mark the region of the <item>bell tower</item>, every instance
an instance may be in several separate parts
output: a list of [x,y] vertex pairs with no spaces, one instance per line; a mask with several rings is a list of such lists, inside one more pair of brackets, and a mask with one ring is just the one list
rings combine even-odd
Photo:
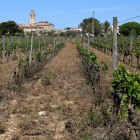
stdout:
[[29,14],[30,16],[30,24],[35,24],[35,19],[36,13],[35,15],[34,10],[31,10],[31,13]]

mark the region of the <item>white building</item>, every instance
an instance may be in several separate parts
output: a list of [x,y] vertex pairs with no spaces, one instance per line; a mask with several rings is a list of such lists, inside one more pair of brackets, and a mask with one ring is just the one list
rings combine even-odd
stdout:
[[54,25],[51,23],[46,22],[48,21],[40,21],[39,23],[35,23],[35,19],[36,13],[35,15],[34,10],[31,10],[31,13],[29,14],[30,18],[30,23],[26,24],[19,24],[19,28],[22,28],[26,34],[28,32],[34,31],[38,34],[40,31],[45,32],[54,31]]
[[[110,28],[111,32],[113,32],[113,25],[112,25],[108,28]],[[117,27],[117,33],[120,34],[119,31],[119,27]]]
[[69,30],[74,31],[80,31],[81,33],[82,29],[83,28],[73,28]]

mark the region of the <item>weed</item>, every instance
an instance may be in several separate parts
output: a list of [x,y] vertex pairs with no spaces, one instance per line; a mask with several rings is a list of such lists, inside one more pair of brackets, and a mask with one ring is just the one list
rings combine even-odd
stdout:
[[105,96],[109,97],[107,98],[112,98],[112,91],[110,90],[108,90],[104,92],[105,94]]
[[95,111],[91,112],[93,111],[88,111],[88,115],[89,121],[90,119],[89,125],[96,127],[98,127],[98,125],[103,124],[103,119],[101,115],[101,114],[100,110],[98,113],[93,112]]
[[103,62],[103,67],[102,68],[106,75],[107,72],[108,74],[108,68],[106,62]]
[[3,134],[5,131],[5,127],[2,123],[1,121],[0,124],[0,134]]
[[34,80],[38,80],[39,79],[41,75],[37,74],[38,75],[34,76]]
[[101,98],[97,98],[97,102],[99,103],[103,103],[104,101],[105,100]]
[[55,109],[50,108],[49,111],[51,112],[55,111]]
[[11,88],[11,90],[15,90],[13,91],[20,93],[23,91],[24,87],[22,86],[19,86]]
[[43,79],[42,81],[42,85],[50,85],[51,84],[49,79]]

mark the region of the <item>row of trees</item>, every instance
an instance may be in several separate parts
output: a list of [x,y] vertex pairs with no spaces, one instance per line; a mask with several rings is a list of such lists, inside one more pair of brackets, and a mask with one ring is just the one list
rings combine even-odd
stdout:
[[[94,18],[94,35],[96,36],[98,35],[103,36],[103,32],[105,36],[106,35],[108,34],[108,35],[110,34],[111,36],[113,32],[112,31],[110,27],[109,29],[110,25],[110,21],[109,23],[107,20],[103,23],[100,23],[100,21],[98,19]],[[140,35],[140,24],[136,22],[128,22],[120,26],[119,27],[119,33],[124,36],[128,36],[130,35],[132,30],[133,30],[133,33],[134,31],[136,36]],[[83,29],[83,32],[87,32],[92,33],[92,30],[93,18],[89,18],[87,19],[83,19],[83,20],[79,25],[78,27]]]

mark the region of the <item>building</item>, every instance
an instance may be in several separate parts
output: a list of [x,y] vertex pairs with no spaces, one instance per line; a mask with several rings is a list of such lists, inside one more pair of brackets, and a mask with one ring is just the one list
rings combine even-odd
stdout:
[[[110,28],[111,32],[113,32],[113,25],[112,25],[108,28]],[[117,33],[120,34],[119,31],[119,27],[117,27]]]
[[26,24],[18,24],[20,29],[21,27],[23,29],[25,34],[28,32],[35,31],[38,35],[40,31],[45,32],[55,31],[54,30],[54,25],[52,23],[48,23],[48,21],[40,21],[39,23],[35,23],[36,15],[34,12],[34,10],[31,10],[31,13],[29,15],[30,19],[30,23]]
[[63,32],[63,33],[68,31],[70,31],[65,29],[63,30],[58,29],[53,31],[55,32],[53,33],[59,34]]
[[54,33],[59,34],[63,31],[59,29],[56,30],[54,30]]
[[82,29],[83,28],[73,28],[69,30],[74,31],[78,31],[76,32],[80,31],[81,33]]

